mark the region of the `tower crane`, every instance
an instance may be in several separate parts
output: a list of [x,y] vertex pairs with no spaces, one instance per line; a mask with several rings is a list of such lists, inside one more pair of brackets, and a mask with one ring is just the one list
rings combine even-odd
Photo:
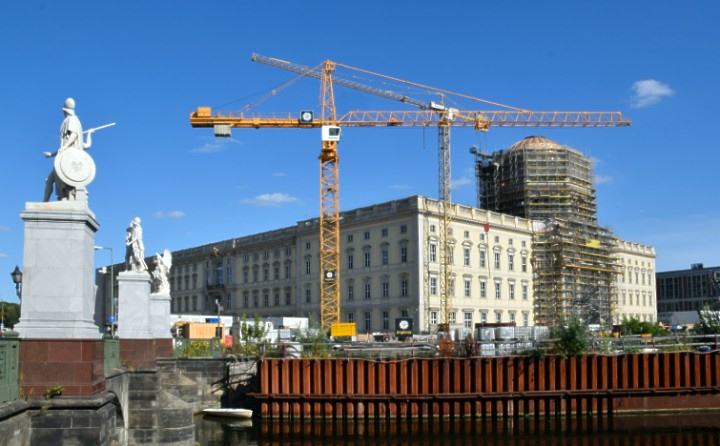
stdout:
[[[339,286],[340,254],[339,162],[338,145],[341,127],[438,127],[438,190],[440,206],[440,227],[437,253],[440,267],[438,289],[442,318],[441,323],[448,324],[452,299],[449,288],[452,272],[452,261],[448,257],[447,245],[452,214],[450,179],[450,127],[471,127],[478,131],[486,131],[491,127],[621,127],[631,125],[619,112],[556,111],[530,111],[452,91],[421,84],[327,60],[316,66],[311,67],[253,53],[253,61],[295,73],[301,76],[320,80],[320,119],[309,110],[278,115],[262,115],[243,112],[233,113],[216,113],[209,107],[199,107],[189,116],[192,127],[214,128],[215,136],[229,137],[233,128],[321,128],[320,175],[320,320],[322,328],[327,329],[340,320],[340,290]],[[408,104],[416,109],[395,111],[383,110],[378,111],[352,110],[338,116],[335,105],[334,85]],[[413,87],[438,96],[440,101],[420,100],[391,90],[379,88],[336,75],[336,68]],[[498,108],[493,110],[467,110],[450,107],[445,104],[445,98],[451,96]]]

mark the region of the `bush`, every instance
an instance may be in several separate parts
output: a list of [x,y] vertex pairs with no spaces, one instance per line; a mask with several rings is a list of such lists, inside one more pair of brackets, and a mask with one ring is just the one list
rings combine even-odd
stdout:
[[621,327],[623,335],[628,335],[649,334],[653,336],[660,336],[666,334],[666,330],[658,323],[644,322],[636,318],[631,318],[629,319],[624,319]]
[[246,315],[242,315],[242,320],[239,326],[239,342],[233,348],[234,353],[242,357],[256,357],[261,356],[263,352],[260,346],[264,345],[266,336],[268,332],[259,315],[255,315],[252,323],[248,323]]
[[591,336],[587,326],[576,319],[574,319],[552,329],[551,336],[555,340],[554,349],[554,353],[567,357],[570,356],[579,356],[588,351]]
[[296,330],[294,334],[297,341],[302,344],[303,349],[302,354],[302,358],[326,358],[330,356],[330,346],[328,338],[323,333],[319,324],[315,321],[309,321],[309,327],[305,330]]

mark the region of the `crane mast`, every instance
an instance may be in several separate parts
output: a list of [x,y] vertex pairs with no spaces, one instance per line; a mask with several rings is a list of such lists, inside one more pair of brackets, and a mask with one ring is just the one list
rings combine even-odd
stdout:
[[[339,267],[340,263],[339,192],[339,169],[338,140],[324,138],[321,142],[320,165],[320,215],[319,219],[320,233],[319,237],[320,275],[320,322],[324,330],[331,327],[333,322],[340,322]],[[330,61],[324,61],[321,80],[321,120],[332,125],[337,125],[333,85],[333,73],[336,65]]]
[[[454,208],[451,203],[451,127],[471,127],[479,131],[486,131],[491,127],[625,127],[631,124],[620,112],[551,111],[532,111],[490,101],[455,92],[408,81],[327,60],[315,67],[310,67],[253,53],[253,61],[295,73],[302,77],[308,77],[320,80],[320,119],[308,119],[292,114],[267,116],[238,113],[214,113],[210,107],[199,107],[189,116],[192,127],[214,127],[216,136],[230,136],[230,128],[322,128],[320,160],[320,232],[319,236],[320,310],[321,325],[325,331],[340,320],[340,293],[339,289],[340,253],[339,164],[338,145],[340,127],[438,127],[438,195],[440,207],[440,222],[437,252],[439,272],[438,285],[442,324],[449,325],[452,306],[453,284],[453,251],[450,245]],[[414,106],[415,110],[387,111],[352,110],[338,117],[335,105],[334,84],[348,88]],[[338,67],[391,81],[409,85],[440,96],[442,102],[424,101],[386,89],[382,89],[337,76],[336,71]],[[462,110],[446,107],[443,102],[446,95],[500,107],[500,110]],[[327,129],[336,130],[334,137],[328,134]]]

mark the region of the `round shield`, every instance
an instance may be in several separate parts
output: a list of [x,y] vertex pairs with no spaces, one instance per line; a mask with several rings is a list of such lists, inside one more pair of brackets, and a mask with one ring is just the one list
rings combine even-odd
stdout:
[[71,149],[67,149],[57,154],[54,161],[54,169],[57,176],[62,182],[69,186],[78,188],[86,186],[92,182],[96,173],[96,168],[93,159],[83,150]]

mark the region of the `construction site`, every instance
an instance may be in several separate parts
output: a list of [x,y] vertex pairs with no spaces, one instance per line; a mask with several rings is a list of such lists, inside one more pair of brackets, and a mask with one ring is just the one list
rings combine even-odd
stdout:
[[[240,112],[218,112],[209,107],[199,107],[189,116],[192,127],[212,128],[217,137],[230,137],[232,128],[252,128],[321,129],[319,238],[320,322],[327,330],[341,321],[340,299],[340,204],[339,145],[342,127],[436,127],[438,131],[438,197],[441,207],[437,241],[438,275],[436,279],[441,310],[438,328],[446,329],[453,320],[453,262],[451,256],[451,222],[454,218],[451,197],[451,127],[467,127],[483,133],[493,127],[576,127],[588,128],[629,126],[630,122],[619,112],[555,111],[532,111],[327,60],[313,67],[253,53],[252,61],[294,73],[296,77],[274,89],[255,103],[246,105]],[[538,220],[557,219],[564,222],[560,226],[548,224],[538,238],[538,253],[533,262],[541,266],[538,276],[537,295],[543,297],[536,307],[541,317],[535,323],[555,323],[566,316],[566,309],[584,302],[590,322],[609,324],[613,268],[608,251],[612,238],[597,227],[594,193],[590,163],[580,154],[541,138],[530,138],[507,152],[478,162],[479,207]],[[277,94],[303,77],[320,80],[320,117],[310,110],[282,115],[248,113],[252,108]],[[343,114],[337,112],[335,101],[335,85],[412,106],[415,110],[385,111],[351,110]],[[396,90],[372,86],[376,81],[395,85]],[[460,101],[470,104],[466,109],[448,105]],[[426,271],[426,282],[433,280]],[[495,109],[477,109],[478,105]]]
[[610,231],[598,225],[595,187],[591,161],[576,150],[539,136],[530,136],[504,150],[489,155],[473,149],[476,159],[477,195],[478,207],[540,221],[533,239],[534,295],[534,315],[536,324],[554,326],[571,317],[579,318],[587,323],[608,326],[612,324],[613,303],[618,299],[615,283],[619,270],[618,259],[611,254],[617,239]]

